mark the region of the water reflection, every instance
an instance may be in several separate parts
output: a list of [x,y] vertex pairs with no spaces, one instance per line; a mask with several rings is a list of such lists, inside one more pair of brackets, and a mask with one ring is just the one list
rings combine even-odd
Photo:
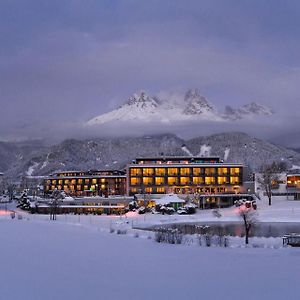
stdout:
[[[208,233],[214,235],[220,235],[237,236],[241,237],[245,235],[243,224],[239,223],[212,222],[206,223],[198,222],[200,223],[186,223],[174,224],[159,226],[154,226],[150,229],[154,230],[158,228],[175,228],[179,230],[185,234],[204,234]],[[300,233],[300,223],[257,223],[251,228],[250,236],[265,237],[281,237],[286,234],[293,233]]]

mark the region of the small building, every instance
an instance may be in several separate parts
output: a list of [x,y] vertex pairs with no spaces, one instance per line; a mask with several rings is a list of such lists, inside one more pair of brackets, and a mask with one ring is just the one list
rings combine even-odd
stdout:
[[286,186],[289,199],[291,198],[294,200],[300,200],[300,170],[291,170],[287,175],[287,182]]
[[[59,202],[56,208],[56,214],[109,214],[121,214],[125,213],[125,209],[128,205],[133,199],[133,197],[119,196],[114,196],[104,197],[97,196],[93,197],[76,198],[68,197]],[[49,214],[51,211],[51,199],[44,198],[36,201],[31,201],[31,212],[36,213]]]
[[181,207],[185,204],[185,200],[182,199],[177,196],[179,195],[173,194],[166,194],[166,195],[159,199],[156,199],[155,201],[156,205],[166,206],[170,205],[172,207],[176,210],[180,207]]

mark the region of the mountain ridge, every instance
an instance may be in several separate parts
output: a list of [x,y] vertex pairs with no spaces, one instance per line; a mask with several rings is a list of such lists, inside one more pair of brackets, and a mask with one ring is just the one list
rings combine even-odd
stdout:
[[[286,162],[290,167],[295,166],[300,166],[300,154],[294,151],[281,146],[276,145],[240,132],[230,132],[198,137],[186,140],[173,134],[148,135],[137,137],[113,137],[86,139],[82,140],[76,139],[68,139],[55,145],[38,147],[35,145],[25,151],[15,150],[19,147],[11,144],[9,149],[0,142],[0,171],[10,178],[20,178],[27,175],[48,175],[56,171],[69,170],[110,169],[121,169],[138,156],[149,156],[174,155],[185,156],[191,154],[195,156],[217,156],[228,162],[237,163],[242,163],[248,166],[253,170],[258,170],[261,165],[275,161]],[[3,161],[8,161],[4,165]]]
[[245,105],[239,108],[234,108],[226,105],[225,112],[219,113],[217,109],[207,98],[200,94],[199,89],[190,89],[183,95],[178,95],[175,100],[169,95],[162,97],[148,95],[146,91],[142,91],[135,93],[126,101],[117,108],[113,110],[95,117],[89,120],[84,124],[87,126],[93,126],[122,121],[148,122],[158,122],[167,123],[185,121],[195,121],[208,120],[218,122],[227,122],[273,115],[274,113],[269,107],[253,102]]

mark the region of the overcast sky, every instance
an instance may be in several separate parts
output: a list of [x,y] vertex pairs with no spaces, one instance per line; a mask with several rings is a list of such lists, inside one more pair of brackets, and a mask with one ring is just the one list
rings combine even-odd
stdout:
[[47,0],[0,0],[0,140],[22,136],[34,137],[50,135],[49,124],[66,129],[97,115],[115,108],[137,90],[143,89],[154,95],[166,91],[182,91],[195,87],[221,110],[227,104],[237,106],[253,101],[269,105],[282,116],[289,119],[293,126],[298,125],[300,106],[300,1],[284,0],[222,0],[218,1],[184,0],[120,0]]

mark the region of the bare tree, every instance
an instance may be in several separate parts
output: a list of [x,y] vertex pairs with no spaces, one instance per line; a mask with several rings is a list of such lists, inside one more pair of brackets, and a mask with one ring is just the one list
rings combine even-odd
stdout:
[[258,176],[257,180],[259,184],[263,187],[264,191],[265,191],[269,201],[269,205],[273,204],[272,203],[272,189],[274,185],[278,182],[279,178],[278,174],[282,172],[286,169],[286,165],[283,163],[278,163],[274,162],[271,164],[267,165],[263,165],[260,170],[260,174]]
[[65,197],[64,192],[57,189],[55,189],[52,194],[51,197],[52,198],[50,202],[49,201],[50,211],[50,220],[56,220],[57,209],[61,203],[61,202],[64,198]]
[[239,207],[238,208],[238,213],[241,218],[242,218],[244,226],[245,232],[245,243],[246,245],[249,244],[249,235],[252,227],[255,223],[256,221],[256,217],[255,219],[256,212],[253,208],[251,204],[251,206],[244,204]]
[[13,200],[16,188],[16,185],[12,183],[11,182],[8,186],[7,191],[8,189],[9,200],[11,201]]

